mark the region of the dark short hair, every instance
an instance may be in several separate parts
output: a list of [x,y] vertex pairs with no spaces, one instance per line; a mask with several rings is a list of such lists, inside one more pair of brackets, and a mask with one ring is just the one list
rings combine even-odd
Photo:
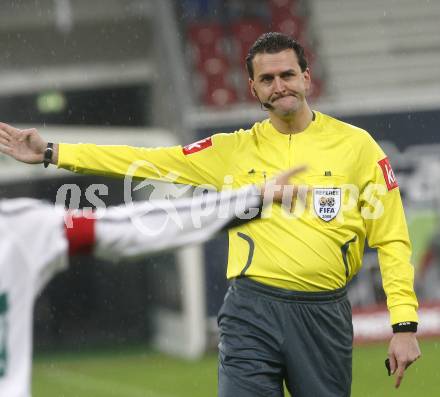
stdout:
[[298,42],[289,36],[278,32],[269,32],[261,35],[254,43],[249,50],[248,54],[246,57],[246,65],[249,76],[252,80],[254,79],[253,60],[257,54],[266,53],[274,54],[288,49],[292,49],[296,53],[301,71],[304,72],[307,67],[307,61],[305,56],[304,49]]

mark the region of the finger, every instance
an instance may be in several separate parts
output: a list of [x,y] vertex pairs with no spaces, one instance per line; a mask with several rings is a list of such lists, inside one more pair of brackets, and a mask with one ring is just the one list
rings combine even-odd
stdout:
[[264,196],[266,196],[266,192],[270,190],[274,195],[273,197],[277,202],[286,201],[286,199],[290,197],[290,202],[292,202],[294,196],[296,196],[298,189],[295,185],[289,183],[289,179],[295,175],[299,173],[304,171],[307,167],[306,165],[302,165],[287,170],[280,174],[276,176],[263,185],[262,190],[264,192]]
[[399,362],[399,365],[396,372],[396,378],[395,387],[398,388],[399,388],[404,376],[405,367],[405,363],[401,362]]
[[20,131],[20,130],[13,127],[12,126],[5,123],[0,122],[0,129],[4,131],[9,134],[14,134]]
[[394,355],[389,353],[388,355],[390,367],[391,374],[394,375],[395,372],[397,368],[397,361],[395,356]]
[[31,134],[34,133],[35,129],[25,129],[20,131],[21,133],[19,139],[18,137],[19,142],[23,142],[28,139]]
[[307,166],[305,165],[300,165],[302,166],[295,167],[288,170],[284,173],[283,172],[282,177],[288,180],[289,179],[295,175],[300,174],[298,173],[304,172],[307,168]]
[[302,166],[298,167],[292,168],[282,173],[274,178],[273,181],[274,185],[282,187],[290,184],[289,181],[290,178],[299,173],[304,171],[306,168],[306,166]]
[[0,129],[0,138],[2,138],[8,141],[10,141],[10,135],[4,131]]
[[291,213],[295,213],[299,216],[301,216],[307,208],[307,203],[308,185],[290,185],[285,185],[284,189],[282,193],[282,202],[283,206],[287,211]]
[[27,129],[19,130],[23,133],[25,133],[29,135],[33,133],[37,133],[37,129],[35,128],[29,128],[31,129]]
[[0,144],[8,147],[10,146],[10,141],[6,139],[4,139],[1,135],[0,137]]
[[288,171],[292,176],[305,171],[309,167],[305,164],[303,164],[296,167],[295,167]]
[[8,147],[1,144],[0,145],[0,153],[1,153],[11,156],[12,154],[12,149]]

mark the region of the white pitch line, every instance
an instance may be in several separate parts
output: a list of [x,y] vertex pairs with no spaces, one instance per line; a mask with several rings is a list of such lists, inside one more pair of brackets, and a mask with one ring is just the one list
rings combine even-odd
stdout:
[[177,395],[160,393],[155,391],[129,385],[107,379],[93,377],[75,371],[62,369],[50,369],[39,370],[41,373],[52,381],[56,383],[73,387],[82,391],[83,392],[105,392],[108,396],[123,397],[178,397]]

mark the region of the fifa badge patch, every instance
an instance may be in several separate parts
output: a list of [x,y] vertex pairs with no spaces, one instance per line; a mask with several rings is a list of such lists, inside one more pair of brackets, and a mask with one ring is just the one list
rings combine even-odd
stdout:
[[341,188],[313,188],[313,197],[315,213],[316,213],[318,217],[327,222],[330,221],[336,217],[340,209],[341,203]]
[[388,191],[398,187],[397,179],[396,178],[388,158],[387,157],[377,162],[379,165],[381,167]]
[[193,143],[185,146],[182,148],[184,156],[185,155],[187,155],[198,152],[211,146],[212,146],[212,141],[211,136],[207,138],[203,139]]

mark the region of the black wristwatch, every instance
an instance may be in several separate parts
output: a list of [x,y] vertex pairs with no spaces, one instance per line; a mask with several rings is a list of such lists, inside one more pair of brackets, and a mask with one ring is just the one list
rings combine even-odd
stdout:
[[51,162],[53,155],[53,143],[49,142],[44,152],[44,156],[43,161],[44,167],[47,168]]

